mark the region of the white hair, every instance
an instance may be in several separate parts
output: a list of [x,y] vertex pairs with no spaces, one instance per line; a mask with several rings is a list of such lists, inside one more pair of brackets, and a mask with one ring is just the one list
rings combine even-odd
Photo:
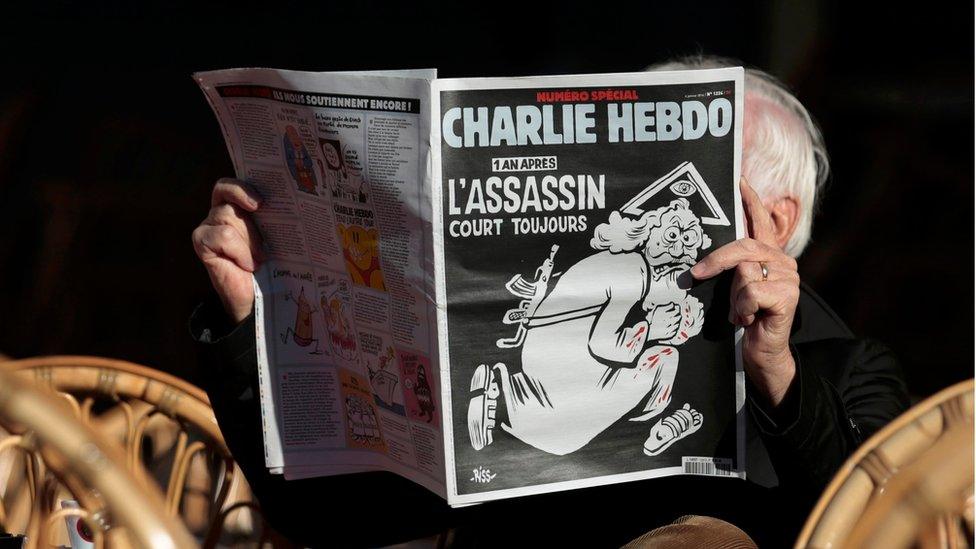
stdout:
[[[743,175],[763,199],[792,197],[799,202],[799,217],[794,230],[784,248],[785,253],[798,258],[811,238],[813,216],[829,174],[829,161],[822,135],[816,123],[801,102],[776,78],[756,68],[745,68],[745,95],[773,104],[773,108],[759,107],[749,122],[749,136],[752,141],[747,155],[743,155]],[[735,60],[714,56],[697,55],[678,58],[649,66],[647,71],[680,70],[716,68],[742,65]]]
[[[595,228],[593,237],[590,242],[591,247],[596,250],[608,250],[614,254],[629,252],[644,246],[648,241],[651,229],[661,226],[661,218],[666,212],[682,210],[690,211],[689,202],[686,198],[677,198],[668,205],[646,212],[638,218],[624,217],[617,210],[611,211],[607,222],[599,225]],[[702,230],[702,242],[701,249],[706,249],[711,246],[712,240]]]

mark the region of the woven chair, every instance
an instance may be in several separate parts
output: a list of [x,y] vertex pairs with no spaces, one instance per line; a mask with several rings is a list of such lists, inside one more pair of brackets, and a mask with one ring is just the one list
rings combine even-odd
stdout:
[[[0,364],[0,368],[13,372],[20,377],[51,388],[62,396],[78,418],[115,441],[123,450],[127,466],[132,470],[143,466],[157,482],[165,495],[165,508],[168,515],[179,517],[204,547],[264,545],[267,541],[277,546],[288,544],[268,527],[223,439],[206,395],[202,390],[169,374],[126,361],[77,356],[54,356],[11,361]],[[11,517],[19,510],[18,520],[23,524],[28,506],[23,501],[33,499],[34,492],[26,478],[19,482],[16,474],[11,474],[3,498],[0,512]]]
[[[0,443],[0,452],[23,455],[32,496],[30,519],[24,530],[28,547],[48,547],[58,543],[53,534],[65,537],[67,516],[76,516],[87,525],[95,546],[193,549],[198,545],[181,522],[166,512],[162,495],[142,468],[129,468],[122,449],[79,420],[69,405],[53,393],[37,387],[6,370],[0,369],[0,426],[9,434]],[[73,508],[57,509],[58,500],[72,499],[77,505]],[[0,525],[9,530],[5,513],[0,513]]]
[[968,380],[948,388],[918,404],[874,435],[849,458],[828,486],[806,523],[796,543],[796,548],[873,548],[894,549],[900,547],[943,548],[970,547],[973,539],[974,448],[973,437],[974,381]]

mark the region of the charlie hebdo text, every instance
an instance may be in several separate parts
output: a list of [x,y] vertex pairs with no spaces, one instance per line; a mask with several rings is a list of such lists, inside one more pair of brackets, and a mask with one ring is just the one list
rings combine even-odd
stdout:
[[[441,123],[442,144],[455,149],[493,147],[641,142],[695,140],[708,136],[719,138],[729,133],[734,123],[732,102],[720,92],[705,94],[713,97],[680,101],[640,101],[636,90],[538,91],[536,105],[456,107],[445,110]],[[457,217],[448,222],[447,230],[451,237],[462,238],[514,234],[582,232],[588,228],[585,211],[605,208],[605,174],[559,174],[558,156],[543,156],[516,156],[491,158],[490,177],[452,177],[447,180],[447,217]],[[597,109],[605,109],[605,132],[597,131]],[[542,176],[537,172],[554,172]],[[532,172],[523,177],[519,172]]]

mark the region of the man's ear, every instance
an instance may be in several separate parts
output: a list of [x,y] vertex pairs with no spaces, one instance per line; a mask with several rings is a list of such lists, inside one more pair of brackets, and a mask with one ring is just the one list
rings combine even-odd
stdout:
[[786,196],[771,201],[765,205],[771,217],[777,244],[781,249],[785,247],[795,231],[800,215],[800,205],[798,200],[791,196]]

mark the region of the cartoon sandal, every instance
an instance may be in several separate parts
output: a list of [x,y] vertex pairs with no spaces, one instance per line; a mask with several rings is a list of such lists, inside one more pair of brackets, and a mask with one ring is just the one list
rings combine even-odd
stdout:
[[677,441],[697,431],[703,423],[703,415],[691,408],[687,402],[683,407],[677,410],[669,416],[658,421],[650,430],[649,436],[645,442],[643,448],[644,453],[649,456],[656,456],[668,448]]
[[494,371],[485,364],[480,364],[472,376],[470,391],[477,394],[470,399],[468,413],[468,426],[471,445],[476,450],[480,450],[493,442],[492,433],[495,426],[495,416],[497,405],[497,400],[500,392]]

